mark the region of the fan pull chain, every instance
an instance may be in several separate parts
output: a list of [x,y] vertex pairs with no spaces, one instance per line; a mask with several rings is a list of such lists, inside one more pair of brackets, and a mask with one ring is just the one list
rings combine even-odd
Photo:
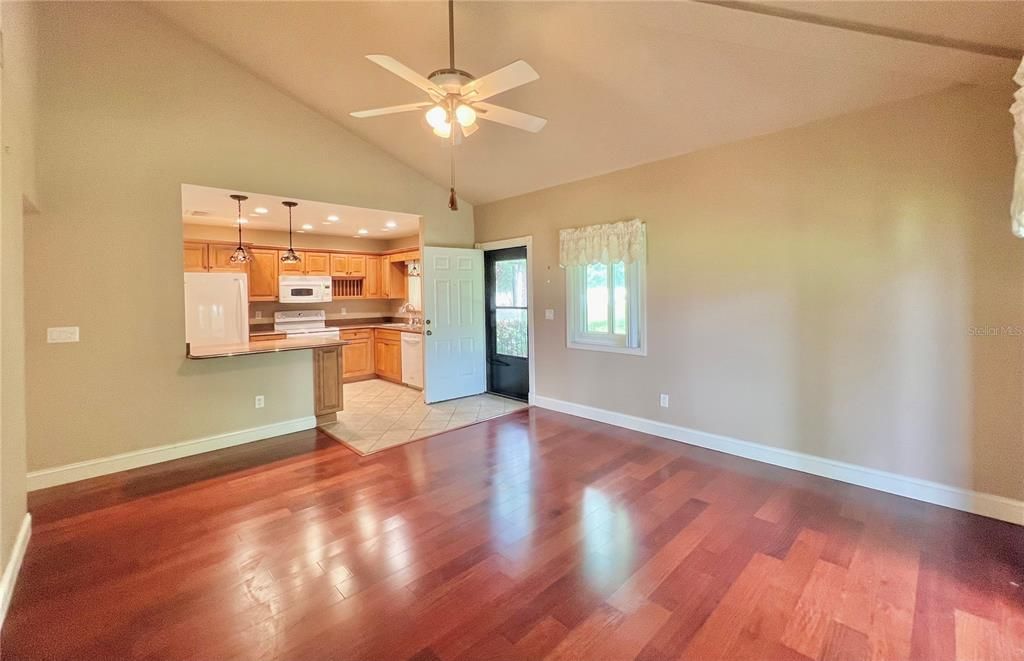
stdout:
[[454,121],[452,121],[450,140],[450,193],[448,205],[449,209],[453,211],[458,211],[458,204],[455,186],[455,131],[457,130]]

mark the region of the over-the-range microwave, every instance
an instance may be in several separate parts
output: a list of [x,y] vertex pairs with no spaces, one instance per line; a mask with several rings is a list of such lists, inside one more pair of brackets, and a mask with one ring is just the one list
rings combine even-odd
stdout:
[[328,302],[332,301],[332,279],[328,276],[279,276],[279,303],[305,303]]

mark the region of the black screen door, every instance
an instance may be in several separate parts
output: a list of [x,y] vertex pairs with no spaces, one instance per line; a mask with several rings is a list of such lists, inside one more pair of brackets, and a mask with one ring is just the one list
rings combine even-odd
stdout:
[[525,246],[484,252],[487,323],[488,390],[494,393],[526,401],[529,393],[528,315],[527,298],[527,254]]

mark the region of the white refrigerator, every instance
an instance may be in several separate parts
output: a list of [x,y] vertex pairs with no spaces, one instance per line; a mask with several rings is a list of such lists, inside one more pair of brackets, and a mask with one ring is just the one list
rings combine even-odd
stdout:
[[249,332],[247,275],[242,273],[184,273],[186,327],[186,342],[195,347],[214,345],[233,344],[248,342]]

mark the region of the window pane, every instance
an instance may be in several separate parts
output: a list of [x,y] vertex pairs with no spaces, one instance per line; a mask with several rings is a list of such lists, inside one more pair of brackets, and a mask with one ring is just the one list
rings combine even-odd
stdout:
[[527,357],[528,351],[527,309],[504,309],[498,308],[496,312],[496,353],[508,356]]
[[608,281],[609,277],[607,265],[603,264],[588,264],[585,270],[586,304],[586,331],[590,333],[608,333]]
[[626,270],[623,262],[618,262],[612,265],[612,275],[614,291],[614,298],[613,302],[614,312],[614,324],[613,333],[620,335],[626,335],[628,313],[627,302]]
[[526,262],[525,258],[513,260],[496,261],[494,265],[495,271],[495,304],[499,307],[527,307],[527,285]]

